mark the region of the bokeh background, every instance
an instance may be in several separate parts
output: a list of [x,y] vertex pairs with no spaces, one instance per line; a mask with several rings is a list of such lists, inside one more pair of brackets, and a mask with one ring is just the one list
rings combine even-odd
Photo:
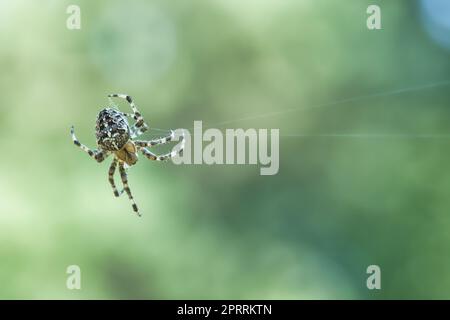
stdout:
[[[448,1],[291,0],[143,1],[0,1],[0,275],[0,298],[5,299],[196,299],[333,299],[450,298],[450,85],[449,32],[450,10]],[[74,123],[79,140],[94,148],[94,122],[99,109],[108,105],[107,93],[120,92],[131,94],[151,126],[159,128],[190,128],[196,119],[220,128],[280,128],[280,172],[274,176],[260,176],[258,166],[177,165],[140,160],[129,172],[130,185],[144,217],[134,216],[127,197],[114,198],[107,179],[108,161],[98,165],[72,144],[68,128]],[[382,30],[369,31],[366,26],[366,9],[371,3],[382,6]],[[366,267],[374,263],[382,267],[382,291],[366,289]],[[82,274],[82,290],[66,289],[66,267],[79,264]],[[81,6],[81,30],[66,29],[66,7],[72,3]],[[419,87],[394,94],[372,94]]]

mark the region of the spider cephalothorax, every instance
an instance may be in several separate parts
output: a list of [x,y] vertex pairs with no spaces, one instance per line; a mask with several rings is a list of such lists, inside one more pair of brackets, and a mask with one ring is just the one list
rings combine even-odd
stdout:
[[[174,133],[172,130],[169,136],[149,141],[139,140],[132,140],[147,130],[148,126],[134,104],[130,96],[122,94],[112,94],[107,97],[116,97],[124,99],[129,103],[133,111],[132,114],[122,112],[113,108],[105,108],[99,112],[96,123],[96,136],[98,149],[92,150],[79,142],[74,133],[74,127],[71,128],[71,134],[74,143],[98,162],[102,162],[109,154],[114,154],[114,158],[109,170],[109,181],[113,189],[114,195],[117,197],[121,195],[124,190],[127,193],[132,203],[133,210],[140,215],[136,204],[131,193],[128,183],[126,171],[126,165],[131,166],[137,162],[138,158],[138,151],[142,152],[144,156],[151,160],[162,161],[167,160],[181,152],[184,147],[184,140],[182,135],[182,141],[178,149],[166,154],[157,156],[148,150],[147,147],[166,143],[174,139]],[[114,178],[114,174],[118,164],[119,170],[124,189],[119,193],[115,185]],[[127,117],[133,118],[136,122],[132,127],[128,125]]]

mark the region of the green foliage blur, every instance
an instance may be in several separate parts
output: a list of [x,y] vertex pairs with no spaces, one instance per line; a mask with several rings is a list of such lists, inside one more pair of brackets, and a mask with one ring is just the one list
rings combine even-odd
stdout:
[[[143,1],[7,1],[0,1],[0,148],[0,299],[333,299],[450,298],[450,170],[449,87],[439,86],[387,96],[369,97],[373,94],[449,80],[449,52],[435,43],[425,31],[416,0],[375,1],[382,6],[383,30],[369,31],[366,26],[366,7],[374,1],[293,0]],[[260,176],[258,165],[179,165],[148,161],[142,157],[129,172],[129,184],[144,217],[136,218],[125,195],[116,200],[107,180],[109,161],[97,164],[73,145],[68,130],[73,124],[79,140],[89,146],[95,147],[94,124],[98,111],[109,104],[105,95],[118,92],[131,94],[150,126],[158,128],[190,128],[196,119],[212,126],[225,122],[220,128],[280,128],[280,172],[273,176]],[[366,266],[378,264],[382,272],[382,291],[366,289]],[[66,267],[79,264],[82,275],[82,290],[66,289]],[[66,7],[72,3],[81,7],[81,30],[66,29]],[[319,108],[311,107],[367,95],[365,99]]]

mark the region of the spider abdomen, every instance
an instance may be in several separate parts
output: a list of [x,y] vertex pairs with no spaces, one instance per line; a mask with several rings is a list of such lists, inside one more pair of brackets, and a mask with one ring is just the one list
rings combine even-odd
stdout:
[[96,123],[96,134],[97,142],[98,146],[107,151],[116,151],[121,150],[124,146],[130,139],[130,130],[128,122],[126,118],[122,113],[117,110],[110,108],[105,108],[99,112]]

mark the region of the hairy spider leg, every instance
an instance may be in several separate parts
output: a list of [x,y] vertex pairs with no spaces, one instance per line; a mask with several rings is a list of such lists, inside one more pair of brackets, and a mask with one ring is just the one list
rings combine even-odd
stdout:
[[136,137],[140,135],[145,132],[148,128],[148,126],[145,122],[143,117],[139,111],[138,110],[131,97],[131,96],[124,94],[109,94],[108,96],[109,98],[114,97],[125,99],[129,104],[133,112],[133,115],[124,113],[124,114],[133,118],[136,122],[131,129],[132,133],[132,138]]
[[[181,155],[185,146],[184,132],[183,130],[181,137],[181,144],[177,149],[176,145],[173,150],[169,153],[161,155],[157,155],[148,150],[148,149],[143,145],[152,146],[152,141],[135,141],[136,146],[141,149],[142,152],[148,159],[156,161],[165,161],[179,154]],[[162,138],[157,140],[153,140],[158,142],[161,141],[161,143],[166,143],[167,137],[166,138]],[[172,140],[174,136],[173,131],[171,131],[171,140]]]
[[128,185],[128,183],[126,171],[124,167],[124,165],[122,161],[119,161],[119,170],[123,185],[125,192],[127,193],[130,200],[131,201],[133,210],[135,211],[138,216],[142,216],[141,215],[135,202],[130,189]]
[[147,141],[139,140],[135,140],[134,142],[136,146],[143,147],[151,147],[153,146],[167,143],[173,140],[175,136],[175,134],[173,130],[170,130],[170,135],[160,138]]
[[114,173],[115,173],[118,161],[116,158],[114,158],[110,166],[108,174],[108,178],[112,188],[115,196],[118,197],[122,194],[124,190],[118,191],[114,180]]
[[102,150],[98,150],[96,149],[92,150],[83,144],[82,145],[76,137],[74,132],[74,128],[72,125],[71,129],[71,133],[72,139],[75,145],[79,147],[85,152],[92,158],[99,162],[99,163],[105,160],[105,159],[108,155]]

